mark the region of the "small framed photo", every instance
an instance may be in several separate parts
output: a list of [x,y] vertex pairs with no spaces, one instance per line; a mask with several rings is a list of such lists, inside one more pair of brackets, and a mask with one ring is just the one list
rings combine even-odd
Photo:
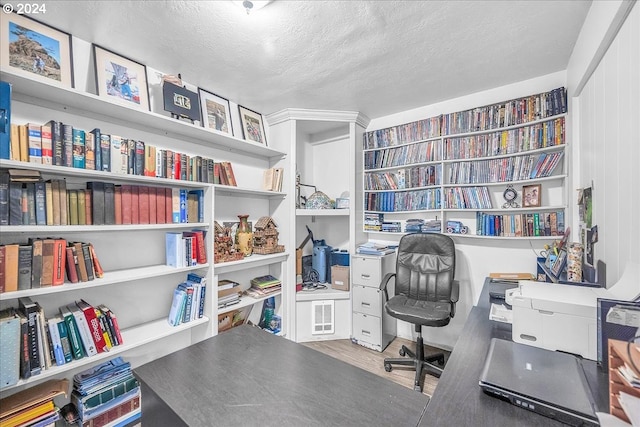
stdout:
[[551,272],[557,280],[565,268],[567,260],[567,253],[566,249],[561,249],[558,253],[558,255],[553,263],[551,267]]
[[17,74],[70,88],[74,88],[71,35],[47,25],[34,20],[24,15],[15,13],[2,13],[0,21],[0,63],[7,65]]
[[98,96],[107,98],[113,102],[146,111],[150,110],[149,98],[146,75],[146,66],[94,44],[93,46],[96,75],[96,83]]
[[523,194],[522,199],[523,203],[523,207],[537,207],[541,206],[541,185],[539,184],[533,185],[523,186]]
[[262,116],[261,114],[241,106],[239,106],[240,119],[242,124],[243,136],[245,140],[261,143],[267,145],[266,136]]
[[228,99],[224,98],[200,88],[198,88],[201,106],[203,127],[216,130],[233,136],[233,132],[230,111],[230,104]]

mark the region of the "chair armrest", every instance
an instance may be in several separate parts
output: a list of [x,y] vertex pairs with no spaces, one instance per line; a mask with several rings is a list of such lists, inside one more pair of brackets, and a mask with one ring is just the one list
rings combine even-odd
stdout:
[[456,309],[455,305],[457,301],[458,303],[459,297],[459,283],[457,280],[453,280],[452,282],[451,297],[451,315],[452,319],[455,315]]
[[382,280],[380,284],[379,289],[383,291],[385,296],[385,300],[387,301],[389,300],[387,288],[388,283],[390,279],[396,275],[396,273],[386,273]]

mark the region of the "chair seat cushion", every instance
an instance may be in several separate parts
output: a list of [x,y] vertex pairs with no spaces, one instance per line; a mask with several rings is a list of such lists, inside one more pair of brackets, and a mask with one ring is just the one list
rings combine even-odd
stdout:
[[401,294],[393,297],[385,303],[385,308],[388,314],[395,318],[414,324],[435,327],[439,327],[447,325],[451,318],[451,302],[423,301],[409,298]]

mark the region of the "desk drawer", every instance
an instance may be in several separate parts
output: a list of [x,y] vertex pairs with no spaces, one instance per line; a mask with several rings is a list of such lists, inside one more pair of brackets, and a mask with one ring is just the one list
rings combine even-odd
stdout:
[[376,316],[381,316],[382,310],[381,296],[382,292],[376,288],[359,285],[355,285],[353,288],[353,311],[361,313]]
[[353,271],[353,281],[354,285],[361,285],[378,288],[382,279],[381,272],[381,258],[352,257]]
[[353,332],[354,338],[358,341],[363,341],[380,346],[381,342],[381,318],[379,317],[353,312]]

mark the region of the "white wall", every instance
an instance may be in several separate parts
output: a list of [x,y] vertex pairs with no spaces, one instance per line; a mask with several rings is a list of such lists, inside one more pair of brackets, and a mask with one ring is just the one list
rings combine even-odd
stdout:
[[[640,264],[640,229],[637,225],[637,214],[640,210],[640,175],[637,168],[640,164],[639,131],[640,108],[637,103],[640,98],[640,8],[631,2],[594,2],[573,54],[568,71],[574,115],[574,135],[573,170],[574,188],[593,186],[593,224],[598,226],[599,241],[594,246],[595,259],[603,259],[607,265],[607,287],[616,282],[630,262]],[[604,27],[602,17],[609,18],[609,25]]]

